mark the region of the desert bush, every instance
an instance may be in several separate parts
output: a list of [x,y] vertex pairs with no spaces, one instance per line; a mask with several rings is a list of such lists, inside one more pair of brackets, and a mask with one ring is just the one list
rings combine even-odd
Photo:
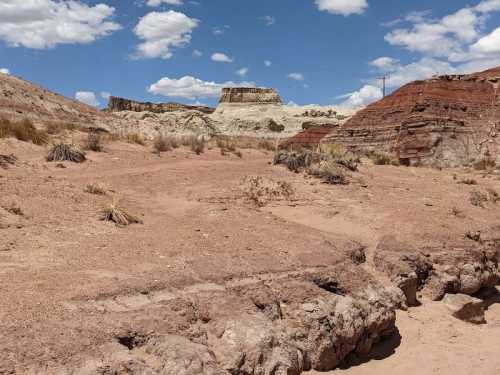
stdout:
[[13,165],[16,163],[17,159],[13,154],[8,155],[4,155],[0,154],[0,167],[6,169],[9,165]]
[[488,188],[486,189],[488,196],[488,200],[493,203],[498,203],[496,202],[500,201],[500,195],[494,189]]
[[460,184],[472,185],[476,185],[478,184],[476,180],[472,178],[465,178],[459,181]]
[[104,206],[100,211],[100,219],[104,221],[110,221],[114,222],[117,226],[126,226],[137,223],[142,224],[143,223],[141,219],[134,215],[130,214],[127,210],[120,206],[119,202],[117,200],[113,200],[113,201]]
[[183,145],[186,145],[190,147],[191,151],[195,152],[198,155],[204,153],[206,144],[205,139],[201,136],[192,135],[190,136],[185,136],[182,141]]
[[478,190],[474,190],[470,193],[470,197],[469,199],[471,204],[477,207],[479,207],[484,208],[484,204],[489,201],[488,195],[487,195],[482,192]]
[[307,169],[308,174],[322,179],[324,183],[335,185],[344,185],[349,183],[345,174],[339,166],[334,160],[324,160],[317,164],[313,165]]
[[135,132],[131,132],[133,133],[128,133],[125,137],[125,139],[127,142],[136,144],[144,146],[145,144],[145,140],[142,134]]
[[102,184],[97,182],[93,182],[88,184],[87,184],[84,190],[86,192],[90,194],[99,195],[105,195],[107,191],[107,187]]
[[65,130],[72,131],[76,130],[78,128],[75,124],[67,122],[51,122],[47,124],[46,125],[46,129],[47,133],[51,135],[55,135],[59,134]]
[[319,156],[309,150],[305,149],[300,152],[289,152],[285,150],[281,150],[276,153],[274,157],[273,163],[274,165],[281,164],[285,165],[290,171],[297,173],[304,169],[308,168]]
[[10,137],[14,137],[21,141],[28,142],[32,142],[33,144],[40,145],[46,144],[48,141],[48,135],[45,131],[37,129],[29,119],[25,119],[20,121],[15,122],[5,119],[0,119],[0,138]]
[[388,165],[399,166],[400,164],[399,158],[395,154],[381,151],[373,151],[368,154],[368,157],[373,161],[375,165]]
[[228,137],[220,136],[222,137],[218,137],[214,140],[216,141],[216,146],[220,149],[222,154],[224,154],[228,152],[235,152],[236,150],[236,145],[234,141],[233,141]]
[[485,155],[479,160],[474,163],[473,164],[473,168],[476,170],[482,170],[480,171],[495,169],[496,167],[496,161],[489,155]]
[[161,134],[160,134],[155,137],[153,142],[153,146],[156,152],[160,153],[162,152],[166,152],[171,151],[174,147],[174,143],[176,146],[178,145],[176,139],[172,136],[168,136]]
[[358,171],[358,167],[361,161],[360,160],[359,156],[358,156],[351,152],[347,152],[342,155],[334,159],[335,162],[340,165],[349,170],[354,172]]
[[90,150],[96,152],[102,152],[103,148],[103,143],[101,134],[93,131],[88,133],[86,141],[84,147],[85,149]]
[[285,181],[278,181],[276,182],[270,179],[264,178],[260,176],[249,176],[244,179],[242,186],[243,193],[247,200],[252,202],[259,207],[263,207],[271,201],[276,200],[292,198],[295,192],[291,184]]
[[24,216],[24,213],[20,207],[20,206],[15,203],[12,203],[8,205],[1,207],[6,211],[14,215],[20,216]]
[[79,163],[85,162],[86,158],[84,153],[77,150],[71,145],[62,143],[53,146],[47,157],[47,161],[69,161]]

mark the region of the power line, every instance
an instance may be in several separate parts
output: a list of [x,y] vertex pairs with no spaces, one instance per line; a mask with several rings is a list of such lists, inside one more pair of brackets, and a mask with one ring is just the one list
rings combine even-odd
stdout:
[[387,96],[386,95],[386,83],[390,78],[390,76],[389,75],[385,75],[377,78],[381,80],[382,80],[383,86],[383,97]]

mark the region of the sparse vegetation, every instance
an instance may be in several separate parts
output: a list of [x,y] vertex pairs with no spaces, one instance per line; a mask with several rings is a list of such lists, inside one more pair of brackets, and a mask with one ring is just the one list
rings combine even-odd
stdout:
[[103,143],[101,134],[97,132],[92,131],[88,133],[84,148],[95,152],[102,152],[103,150]]
[[14,215],[20,216],[24,216],[24,213],[18,204],[12,203],[9,205],[3,206],[4,210]]
[[52,149],[49,153],[47,157],[47,161],[69,161],[77,163],[83,163],[86,159],[85,154],[77,150],[71,145],[61,143],[61,144],[54,145]]
[[62,133],[64,130],[73,131],[77,129],[77,127],[75,124],[67,122],[51,122],[46,125],[46,130],[48,134],[52,135],[56,135]]
[[476,185],[478,184],[476,180],[472,178],[465,178],[459,181],[460,184],[472,185]]
[[145,144],[145,140],[142,134],[135,132],[131,132],[133,133],[128,133],[125,137],[125,139],[127,142],[136,144],[144,146]]
[[117,200],[113,200],[112,202],[106,205],[101,209],[100,214],[100,219],[104,221],[110,221],[114,222],[117,226],[127,226],[131,224],[142,224],[143,222],[141,219],[134,215],[130,214],[127,210],[120,206],[119,202]]
[[4,155],[0,154],[0,167],[6,169],[9,165],[13,165],[16,163],[17,159],[13,154],[8,155]]
[[48,141],[48,136],[47,132],[37,129],[29,119],[25,119],[17,122],[13,122],[9,120],[5,119],[0,119],[0,138],[13,137],[21,141],[28,142],[32,142],[33,144],[40,145],[46,144]]
[[267,205],[270,201],[283,199],[287,200],[292,198],[295,192],[291,184],[285,181],[278,181],[276,182],[270,179],[264,178],[260,176],[252,176],[244,178],[242,188],[245,198],[259,207]]
[[317,164],[316,164],[308,168],[307,173],[311,175],[322,179],[324,183],[335,185],[343,185],[348,184],[347,176],[343,171],[339,165],[335,160],[324,160]]
[[487,195],[478,190],[473,190],[470,194],[470,201],[473,206],[484,208],[484,204],[489,200]]
[[84,190],[86,192],[90,194],[99,195],[105,195],[107,192],[107,187],[102,184],[97,182],[93,182],[88,184],[87,184]]
[[166,152],[170,151],[174,148],[178,147],[177,139],[173,136],[169,136],[162,134],[160,134],[155,137],[153,142],[153,146],[156,152],[159,154],[162,152]]
[[190,147],[191,151],[195,152],[198,155],[204,153],[206,144],[205,140],[202,136],[193,135],[189,136],[183,137],[182,144]]
[[451,214],[456,217],[462,219],[466,218],[465,217],[464,213],[456,207],[453,207],[451,210]]
[[400,162],[398,157],[395,154],[386,152],[378,151],[374,151],[367,154],[368,157],[373,161],[375,165],[385,165],[400,166]]
[[464,236],[465,238],[475,242],[481,242],[481,232],[479,231],[471,232],[473,231],[467,231]]
[[484,155],[481,159],[476,161],[473,165],[474,169],[483,171],[487,170],[491,170],[496,168],[496,162],[494,158],[493,158],[488,154]]

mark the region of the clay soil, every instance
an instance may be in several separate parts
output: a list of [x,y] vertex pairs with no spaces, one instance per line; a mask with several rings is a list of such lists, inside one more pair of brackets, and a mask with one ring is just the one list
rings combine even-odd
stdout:
[[[345,261],[360,243],[366,250],[367,260],[359,269],[388,284],[389,280],[374,268],[373,255],[382,236],[391,235],[416,247],[441,244],[463,239],[467,231],[492,234],[500,228],[500,203],[486,202],[482,208],[470,204],[472,190],[500,190],[499,177],[469,171],[363,165],[346,186],[331,186],[271,164],[272,153],[256,150],[242,150],[242,157],[222,155],[216,147],[199,156],[184,147],[158,156],[148,147],[117,142],[106,144],[104,153],[89,152],[85,164],[49,163],[44,160],[47,149],[9,139],[0,141],[1,154],[16,154],[17,164],[0,170],[0,314],[0,373],[53,374],[59,368],[81,367],[82,357],[95,358],[98,348],[120,340],[124,332],[187,334],[186,306],[164,304],[170,293],[192,293],[267,278],[335,265]],[[477,326],[454,319],[441,303],[424,300],[421,306],[397,312],[398,335],[375,346],[372,355],[341,367],[332,374],[500,374],[500,305],[493,303],[486,312],[487,325]],[[289,182],[296,193],[291,198],[273,200],[259,209],[242,194],[242,181],[248,175]],[[144,222],[123,227],[99,220],[99,208],[114,199]],[[84,191],[87,184],[96,182],[106,185],[106,195],[90,194]],[[477,186],[458,183],[464,178],[475,178]]]

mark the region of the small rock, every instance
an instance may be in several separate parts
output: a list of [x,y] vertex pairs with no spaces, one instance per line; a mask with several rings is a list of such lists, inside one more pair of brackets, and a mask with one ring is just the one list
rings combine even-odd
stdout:
[[467,295],[461,294],[446,294],[443,300],[447,307],[452,313],[455,318],[468,322],[476,324],[482,324],[486,323],[484,313],[485,313],[484,308],[483,302],[479,299]]

